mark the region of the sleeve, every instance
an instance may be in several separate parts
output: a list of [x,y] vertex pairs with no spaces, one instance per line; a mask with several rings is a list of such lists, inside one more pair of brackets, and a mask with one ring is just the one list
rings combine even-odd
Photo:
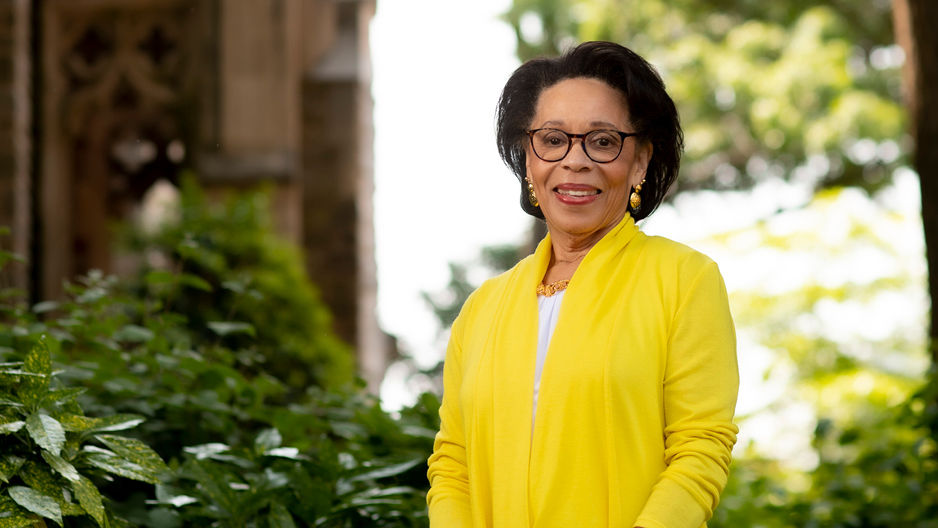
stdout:
[[727,479],[732,447],[736,441],[737,427],[733,422],[739,382],[734,325],[731,318],[725,286],[715,263],[707,259],[707,263],[690,282],[690,286],[680,292],[682,296],[671,327],[663,384],[665,460],[666,468],[660,476],[634,525],[645,528],[699,528],[711,517]]
[[459,403],[459,397],[462,379],[462,373],[460,339],[463,314],[454,322],[444,362],[444,385],[442,402],[439,412],[441,420],[440,429],[435,438],[433,452],[428,461],[428,478],[430,482],[430,489],[427,495],[431,528],[469,528],[471,524],[471,516],[469,502],[469,488],[464,423]]

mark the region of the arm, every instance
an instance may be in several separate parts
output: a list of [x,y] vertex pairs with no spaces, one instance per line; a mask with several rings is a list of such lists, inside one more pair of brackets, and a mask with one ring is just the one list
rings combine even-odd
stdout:
[[434,443],[434,450],[428,462],[429,466],[428,475],[431,487],[427,495],[431,528],[468,528],[471,523],[471,515],[469,505],[469,489],[463,421],[459,401],[462,377],[461,354],[458,335],[461,329],[461,317],[454,323],[444,363],[444,392],[440,410],[441,426]]
[[635,524],[647,528],[698,528],[711,517],[727,479],[730,457],[738,429],[732,422],[739,384],[735,332],[730,314],[725,286],[715,263],[708,261],[680,292],[681,299],[672,324],[663,383],[665,460],[666,468],[659,478]]

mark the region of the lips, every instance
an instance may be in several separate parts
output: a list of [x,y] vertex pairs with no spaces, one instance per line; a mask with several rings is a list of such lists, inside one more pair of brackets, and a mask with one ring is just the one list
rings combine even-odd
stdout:
[[558,189],[557,189],[556,192],[563,195],[571,196],[575,196],[579,197],[592,195],[599,194],[599,189],[585,190]]
[[603,192],[599,189],[585,184],[578,184],[567,183],[556,186],[553,190],[558,200],[564,203],[572,205],[581,205],[589,203],[595,200]]

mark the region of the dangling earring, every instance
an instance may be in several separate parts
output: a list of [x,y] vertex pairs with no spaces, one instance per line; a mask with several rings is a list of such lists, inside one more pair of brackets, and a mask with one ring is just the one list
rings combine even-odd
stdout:
[[539,203],[535,193],[533,184],[530,179],[527,180],[528,196],[529,201],[533,207],[538,207]]
[[646,182],[644,177],[641,182],[634,187],[629,199],[629,203],[633,211],[637,211],[641,206],[641,198],[640,193],[642,189],[642,185]]

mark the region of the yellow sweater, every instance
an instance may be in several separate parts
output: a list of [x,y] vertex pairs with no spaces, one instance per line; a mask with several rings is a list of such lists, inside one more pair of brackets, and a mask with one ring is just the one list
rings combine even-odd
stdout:
[[468,299],[454,324],[445,361],[441,425],[429,463],[430,492],[427,497],[432,528],[543,528],[596,527],[699,528],[711,515],[724,485],[737,430],[732,422],[738,387],[735,336],[724,285],[715,262],[681,244],[641,233],[629,215],[593,247],[581,263],[567,288],[542,375],[533,433],[531,423],[538,317],[535,289],[548,265],[551,249],[549,234],[534,253],[507,272],[485,283]]

